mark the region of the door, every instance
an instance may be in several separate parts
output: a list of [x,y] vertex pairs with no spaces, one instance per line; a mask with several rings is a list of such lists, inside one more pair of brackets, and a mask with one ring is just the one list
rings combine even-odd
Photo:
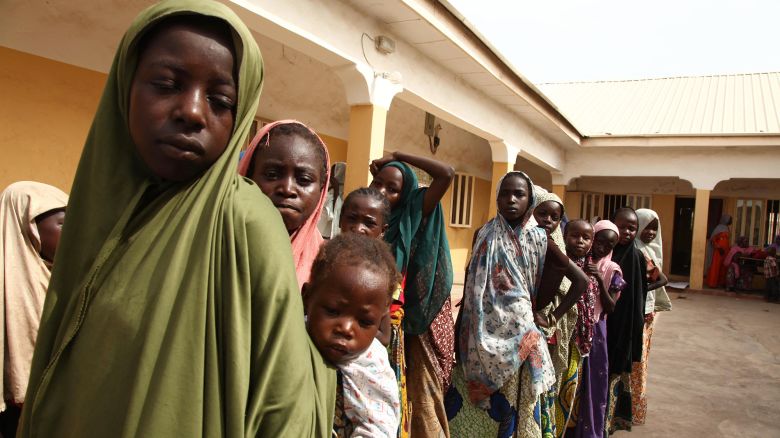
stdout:
[[677,197],[675,203],[675,214],[672,247],[671,274],[687,276],[690,275],[690,271],[691,249],[693,233],[693,220],[695,205],[695,198]]
[[719,223],[722,215],[723,209],[723,199],[710,199],[709,204],[708,216],[707,231],[707,236],[709,237],[714,229]]

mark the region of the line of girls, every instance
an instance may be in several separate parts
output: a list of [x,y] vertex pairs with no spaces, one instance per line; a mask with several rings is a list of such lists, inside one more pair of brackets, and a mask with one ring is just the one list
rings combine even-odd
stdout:
[[[623,420],[640,422],[639,414],[621,402],[640,394],[653,318],[646,318],[648,256],[661,280],[659,251],[634,249],[634,235],[657,230],[657,216],[643,224],[642,211],[620,210],[613,223],[570,222],[562,241],[559,226],[563,203],[535,188],[525,173],[511,172],[502,179],[497,195],[498,215],[476,233],[457,329],[451,314],[452,269],[440,202],[454,176],[450,166],[399,152],[371,163],[374,182],[346,197],[339,222],[344,234],[325,243],[316,227],[328,192],[330,165],[326,145],[306,126],[296,121],[277,121],[261,129],[235,169],[257,108],[263,80],[263,63],[252,34],[228,7],[208,0],[167,0],[146,9],[135,19],[120,43],[78,167],[44,305],[23,387],[9,400],[22,411],[17,436],[361,436],[560,436],[569,426],[582,436],[594,436]],[[430,188],[419,188],[410,163],[433,176]],[[607,410],[606,373],[613,376]],[[29,206],[25,221],[41,216]],[[660,245],[660,232],[645,243]],[[45,260],[40,242],[33,255]]]

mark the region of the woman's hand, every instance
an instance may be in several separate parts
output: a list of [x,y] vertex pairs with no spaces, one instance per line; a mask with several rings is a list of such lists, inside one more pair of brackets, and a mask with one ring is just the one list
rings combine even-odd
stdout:
[[370,164],[369,168],[372,175],[374,176],[388,163],[396,160],[395,155],[395,151],[388,156],[389,157],[384,157],[373,160]]
[[545,315],[540,312],[534,312],[534,320],[535,324],[539,327],[546,328],[548,328],[548,319]]

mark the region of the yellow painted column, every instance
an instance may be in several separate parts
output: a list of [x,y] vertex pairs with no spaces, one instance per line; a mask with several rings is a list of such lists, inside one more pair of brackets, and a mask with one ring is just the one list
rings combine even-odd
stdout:
[[387,110],[379,105],[355,105],[350,108],[349,132],[347,148],[346,161],[347,168],[346,172],[344,193],[347,194],[358,188],[367,186],[373,180],[369,170],[370,161],[383,157]]
[[696,189],[693,234],[691,252],[690,275],[690,285],[691,289],[702,289],[703,285],[705,255],[706,251],[708,210],[711,190]]
[[507,173],[514,170],[514,162],[510,163],[506,162],[493,162],[492,176],[491,181],[491,188],[490,195],[491,199],[489,203],[489,213],[488,215],[489,219],[495,217],[497,213],[497,208],[495,199],[498,188],[498,181]]
[[675,195],[665,194],[652,194],[652,208],[658,215],[660,219],[660,227],[662,236],[663,256],[663,271],[666,275],[670,275],[672,247],[674,232],[675,206]]
[[553,184],[552,188],[552,192],[555,194],[565,203],[566,197],[566,185],[563,185]]
[[582,199],[582,192],[569,192],[565,192],[566,197],[562,198],[566,211],[569,220],[577,219],[582,217],[581,207]]

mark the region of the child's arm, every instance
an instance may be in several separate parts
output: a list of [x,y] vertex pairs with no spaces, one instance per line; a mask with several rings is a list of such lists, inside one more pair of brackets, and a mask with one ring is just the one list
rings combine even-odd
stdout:
[[570,260],[565,276],[572,282],[566,294],[561,301],[559,306],[553,310],[553,315],[556,320],[560,320],[570,308],[574,306],[587,288],[588,284],[588,279],[584,272],[572,261]]
[[610,293],[607,285],[605,285],[603,280],[595,263],[591,263],[585,266],[586,273],[595,277],[599,286],[600,298],[605,312],[610,313],[614,310],[616,303],[616,294]]
[[376,339],[380,341],[382,345],[386,347],[390,344],[391,332],[391,320],[389,312],[384,315],[381,321],[376,335]]
[[658,272],[659,276],[658,275],[658,279],[656,282],[652,283],[648,286],[648,290],[652,291],[668,284],[668,279],[659,268]]
[[426,172],[432,177],[432,181],[429,187],[426,191],[423,203],[423,216],[426,217],[432,213],[441,199],[446,193],[454,177],[454,169],[450,166],[439,161],[402,152],[392,152],[391,157],[375,160],[371,164],[371,168],[372,174],[376,173],[386,163],[394,160],[404,162],[416,167]]

